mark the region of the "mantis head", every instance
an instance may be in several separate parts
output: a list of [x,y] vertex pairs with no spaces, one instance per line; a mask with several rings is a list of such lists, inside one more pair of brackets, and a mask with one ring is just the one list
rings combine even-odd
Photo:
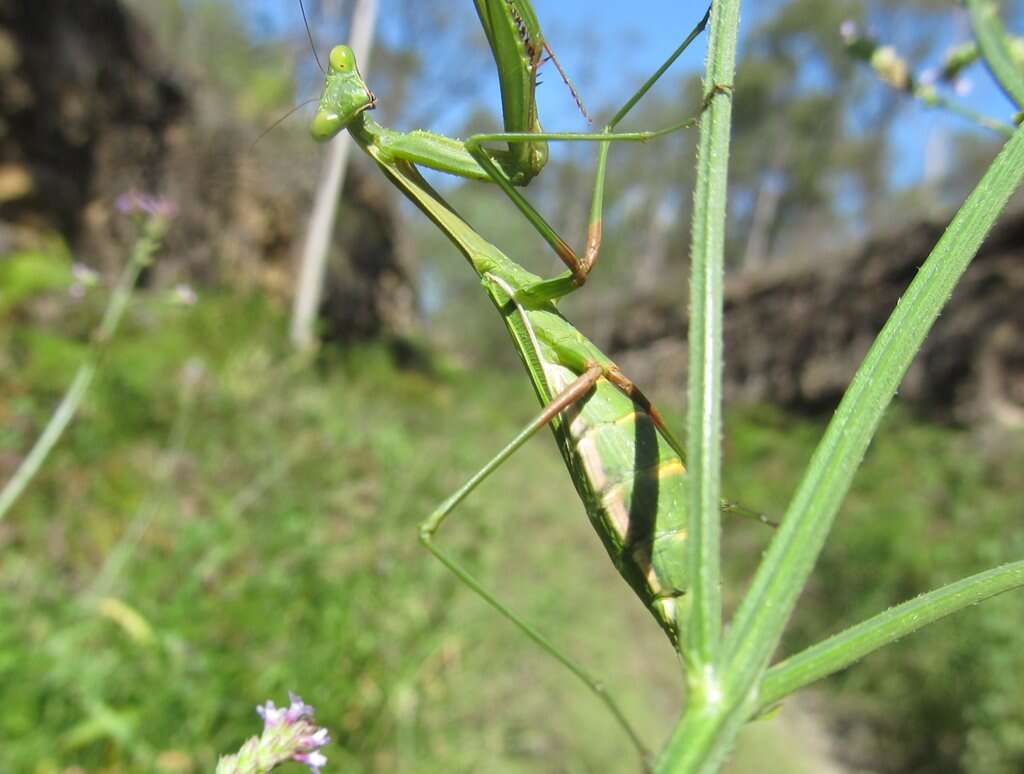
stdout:
[[363,111],[375,107],[375,97],[366,85],[360,74],[351,48],[345,45],[337,45],[331,51],[329,57],[329,66],[317,112],[310,125],[310,132],[316,141],[327,141],[347,127],[350,122]]

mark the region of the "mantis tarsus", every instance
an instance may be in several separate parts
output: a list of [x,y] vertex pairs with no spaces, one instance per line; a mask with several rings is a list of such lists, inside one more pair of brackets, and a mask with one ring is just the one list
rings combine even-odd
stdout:
[[[542,427],[550,425],[579,496],[613,563],[676,646],[686,628],[685,475],[681,448],[651,404],[617,366],[558,312],[554,302],[584,282],[599,246],[604,174],[610,141],[645,141],[695,124],[693,118],[657,131],[616,133],[613,129],[706,25],[707,14],[683,43],[625,104],[601,133],[506,132],[474,136],[465,142],[425,132],[402,133],[381,127],[366,113],[376,102],[362,78],[350,49],[342,44],[331,51],[322,97],[310,129],[316,139],[324,140],[347,128],[355,141],[377,164],[394,185],[424,212],[467,258],[501,316],[545,409],[484,467],[421,524],[420,539],[455,574],[583,680],[606,703],[643,753],[643,745],[603,686],[484,588],[456,559],[434,543],[434,535],[450,512],[481,482]],[[586,251],[580,259],[517,190],[508,164],[514,154],[496,155],[485,148],[489,143],[531,144],[552,140],[601,142]],[[493,180],[505,191],[566,263],[570,271],[546,281],[515,263],[468,225],[420,175],[417,164],[469,178]],[[489,35],[504,35],[523,41],[518,28],[502,30],[484,23]],[[518,68],[536,70],[531,58],[520,58]],[[535,114],[519,114],[535,130]]]

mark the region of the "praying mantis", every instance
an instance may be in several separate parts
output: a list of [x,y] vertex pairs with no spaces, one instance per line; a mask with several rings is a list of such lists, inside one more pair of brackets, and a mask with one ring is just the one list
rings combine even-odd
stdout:
[[[642,754],[646,753],[639,737],[601,684],[489,591],[452,555],[436,543],[435,534],[453,510],[485,479],[542,427],[550,426],[566,466],[590,520],[618,571],[645,605],[678,651],[687,623],[685,476],[682,448],[652,404],[615,364],[556,310],[556,301],[584,284],[600,246],[604,179],[609,147],[612,141],[647,141],[697,124],[693,117],[655,131],[615,132],[615,127],[707,25],[708,13],[646,82],[624,104],[601,133],[550,133],[541,131],[533,98],[537,67],[545,45],[529,3],[521,0],[474,0],[500,71],[506,132],[474,135],[464,142],[425,131],[399,132],[382,127],[367,114],[377,101],[360,74],[352,50],[343,44],[332,48],[321,99],[309,129],[316,140],[327,140],[346,129],[397,189],[413,202],[466,257],[503,321],[544,409],[480,470],[432,512],[420,526],[420,540],[454,574],[582,680],[611,710]],[[424,180],[416,165],[472,179],[493,181],[504,191],[565,264],[568,270],[547,280],[523,268],[483,238]],[[580,257],[516,188],[537,174],[547,157],[546,141],[600,142],[586,248]],[[506,150],[490,150],[494,143],[507,143]]]

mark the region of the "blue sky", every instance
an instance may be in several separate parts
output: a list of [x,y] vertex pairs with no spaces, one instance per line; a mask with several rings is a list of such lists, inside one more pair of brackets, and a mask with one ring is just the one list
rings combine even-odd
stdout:
[[[706,9],[705,0],[635,0],[626,3],[621,0],[532,0],[547,37],[564,67],[571,73],[587,103],[605,105],[618,95],[624,96],[664,58],[690,30]],[[964,120],[944,113],[907,103],[893,134],[896,144],[892,168],[893,179],[902,184],[913,182],[924,173],[925,149],[937,136],[971,127]],[[539,108],[547,129],[580,130],[586,128],[566,89],[562,88],[552,66],[545,66],[544,83],[538,91]],[[974,87],[964,101],[975,109],[1005,119],[1012,114],[1009,104],[981,67],[974,66],[968,75]],[[248,0],[247,7],[256,11],[271,25],[291,26],[299,24],[298,0]],[[676,65],[676,74],[701,69],[707,38],[700,38]],[[740,34],[754,26],[770,4],[746,2]],[[387,39],[397,34],[387,8],[395,0],[382,0],[378,35]],[[966,39],[968,28],[964,18],[952,16],[948,43]],[[459,13],[472,14],[470,0],[440,0]],[[496,111],[499,106],[496,84],[488,100]],[[453,131],[453,125],[432,127],[441,131]]]
[[[600,9],[600,23],[586,27],[603,42],[599,48],[622,66],[602,69],[599,89],[609,94],[619,91],[651,70],[663,56],[672,50],[707,8],[704,2],[657,0],[594,3],[583,0],[534,0],[534,5],[545,26],[546,35],[557,44],[561,38],[573,42],[582,17],[593,16],[595,6]],[[911,183],[924,175],[926,147],[931,138],[971,128],[971,124],[946,112],[927,109],[908,100],[900,120],[894,128],[895,151],[891,171],[894,181],[901,185]],[[982,67],[976,65],[966,74],[972,89],[961,101],[978,111],[1007,120],[1013,113],[1012,106]],[[573,106],[551,89],[539,94],[542,115],[572,120]],[[555,48],[564,65],[573,73],[587,71],[587,54],[576,45],[568,45],[564,56]],[[950,44],[966,40],[970,30],[966,16],[951,5]],[[677,65],[682,71],[702,69],[706,40],[701,38]],[[745,2],[741,24],[741,46],[743,33],[756,25],[767,8],[765,3]],[[884,30],[870,30],[881,39],[885,38]],[[888,88],[879,83],[878,89]]]

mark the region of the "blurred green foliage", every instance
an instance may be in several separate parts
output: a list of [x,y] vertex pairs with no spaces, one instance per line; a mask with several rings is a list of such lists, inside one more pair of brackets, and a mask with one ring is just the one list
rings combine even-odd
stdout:
[[72,277],[70,259],[66,257],[61,249],[58,247],[52,250],[27,250],[6,256],[0,267],[0,314],[9,314],[23,301],[46,291],[70,286]]
[[[313,368],[289,357],[281,314],[258,299],[204,293],[193,308],[142,293],[110,351],[80,416],[0,530],[0,739],[0,770],[50,772],[75,764],[90,770],[202,771],[258,728],[254,705],[294,689],[313,704],[336,740],[326,751],[336,771],[635,771],[636,760],[603,709],[569,676],[459,585],[417,545],[417,522],[532,415],[534,398],[518,370],[473,372],[439,359],[426,371],[398,372],[382,349],[323,353]],[[1022,554],[1016,474],[1024,462],[1020,443],[986,450],[967,432],[929,426],[897,410],[872,451],[790,633],[786,649],[793,650],[915,593]],[[615,574],[588,526],[553,446],[544,437],[531,444],[465,504],[440,534],[508,600],[609,681],[653,747],[668,733],[682,690],[672,651]],[[1019,638],[1024,612],[1021,595],[1007,595],[918,634],[828,682],[830,712],[870,735],[838,743],[842,755],[893,771],[1014,772],[1024,764],[1023,700],[1016,677],[1024,667]],[[5,418],[0,453],[8,470],[47,419],[103,302],[99,290],[74,303],[48,284],[21,301],[18,325],[1,328],[0,398]],[[727,494],[749,506],[779,514],[821,427],[817,424],[760,408],[735,415],[728,431]],[[727,520],[728,594],[733,604],[770,534],[756,524]],[[800,747],[777,739],[756,743],[791,750],[779,771],[799,771]],[[62,306],[58,316],[27,315],[28,308]]]
[[[461,373],[395,373],[386,352],[371,349],[341,357],[326,352],[317,369],[289,360],[282,315],[257,300],[205,295],[196,307],[179,307],[142,293],[107,357],[83,410],[46,466],[0,529],[0,685],[7,710],[0,718],[0,771],[56,771],[75,762],[87,769],[200,771],[259,728],[254,705],[293,689],[314,705],[337,741],[329,750],[334,771],[534,770],[538,760],[588,760],[593,768],[631,755],[601,706],[462,589],[418,546],[415,525],[534,409],[520,379]],[[550,509],[550,498],[571,503],[572,490],[550,445],[538,444],[487,492],[518,492],[495,511],[486,493],[466,507],[442,537],[492,577],[506,577],[506,593],[561,639],[572,639],[588,661],[610,661],[609,673],[652,670],[647,662],[617,665],[624,643],[614,635],[621,622],[602,616],[601,594],[586,604],[562,586],[573,575],[601,575],[580,590],[603,589],[612,575],[577,509]],[[0,385],[1,402],[11,413],[0,456],[12,462],[43,424],[59,393],[37,364],[56,362],[69,373],[77,362],[90,314],[70,314],[82,327],[59,334],[68,319],[4,328],[3,350],[15,356]],[[636,636],[663,651],[654,661],[673,681],[671,652],[651,623]],[[551,585],[519,588],[523,565],[552,569]],[[578,516],[579,549],[563,547],[565,515]],[[612,586],[611,598],[641,621],[643,613],[626,593]],[[642,718],[655,712],[638,692],[630,707]],[[82,303],[98,311],[102,299],[87,297]],[[543,725],[534,722],[546,710],[555,716]]]
[[[432,341],[451,341],[462,360],[436,358],[431,370],[397,372],[383,349],[323,353],[313,368],[291,359],[281,313],[260,299],[201,292],[197,307],[177,306],[156,293],[142,293],[109,352],[84,408],[0,532],[0,771],[203,771],[259,728],[254,705],[294,689],[313,705],[336,741],[326,751],[334,771],[636,771],[636,762],[616,726],[574,680],[460,586],[417,545],[415,525],[536,412],[533,395],[463,259],[418,215],[412,242],[424,259],[423,296]],[[885,172],[894,99],[838,55],[837,22],[859,4],[790,1],[755,26],[738,81],[730,254],[742,260],[763,190],[779,196],[762,228],[767,256],[790,255],[791,234],[823,222],[849,236],[898,212],[951,189],[938,181],[893,194]],[[896,410],[869,456],[784,646],[790,652],[918,592],[1023,554],[1018,483],[1024,448],[1005,437],[989,448],[968,432],[931,426]],[[540,437],[459,509],[440,537],[541,629],[607,679],[653,747],[669,732],[683,690],[670,647],[612,570],[585,519],[552,443]],[[1012,772],[1024,769],[1024,695],[1019,689],[1024,597],[998,598],[883,651],[824,685],[837,755],[874,770]],[[71,257],[55,248],[0,258],[0,351],[0,471],[9,472],[42,427],[79,362],[104,300],[97,290],[70,301]],[[652,146],[615,148],[610,175],[601,270],[565,307],[593,333],[633,291],[678,293],[683,288],[694,133],[682,133]],[[311,63],[303,39],[289,48],[244,27],[237,5],[211,0],[154,3],[134,1],[187,79],[194,79],[200,121],[258,129],[298,98],[293,62]],[[494,128],[494,116],[453,110],[488,71],[462,63],[482,38],[440,5],[408,2],[399,9],[404,38],[375,52],[373,78],[385,124]],[[728,430],[727,495],[751,508],[780,514],[822,426],[760,408],[735,414]],[[538,272],[560,268],[499,194],[448,183],[442,187],[486,236]],[[531,194],[577,245],[584,233],[593,149],[574,148],[556,157]],[[728,597],[734,605],[769,535],[759,526],[727,521]],[[684,78],[643,104],[632,126],[663,126],[701,103],[695,78]],[[779,745],[780,735],[736,759],[763,767],[768,749],[780,772],[800,771],[801,740]],[[985,138],[957,143],[950,178],[963,189],[992,150]],[[939,41],[926,17],[933,2],[915,2],[899,28],[923,54]],[[449,59],[424,69],[416,41],[431,41]],[[420,88],[432,70],[451,74],[443,90]]]
[[158,3],[128,0],[124,3],[143,19],[163,51],[171,52],[180,77],[187,80],[191,99],[200,122],[209,125],[230,124],[238,121],[262,123],[268,115],[295,101],[294,63],[277,41],[261,39],[247,22],[245,8],[218,0],[170,0]]

